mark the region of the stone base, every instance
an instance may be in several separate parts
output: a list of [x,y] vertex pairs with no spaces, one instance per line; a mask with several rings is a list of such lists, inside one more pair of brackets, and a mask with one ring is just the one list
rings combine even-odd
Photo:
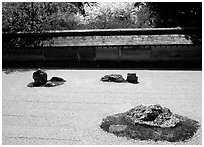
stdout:
[[35,82],[32,82],[27,85],[29,87],[53,87],[61,85],[65,83],[67,81],[62,78],[58,77],[53,77],[45,83],[40,85],[36,85]]

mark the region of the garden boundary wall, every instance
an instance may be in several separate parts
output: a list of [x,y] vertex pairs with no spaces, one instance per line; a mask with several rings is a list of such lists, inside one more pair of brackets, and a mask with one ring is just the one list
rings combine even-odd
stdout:
[[[172,64],[172,67],[179,65],[184,65],[187,67],[191,67],[202,68],[202,40],[197,36],[201,36],[202,32],[201,28],[159,28],[155,29],[116,29],[112,30],[108,29],[102,30],[82,30],[60,31],[55,31],[31,33],[26,32],[24,33],[3,33],[2,35],[3,39],[2,54],[3,67],[14,66],[23,66],[21,65],[30,66],[60,66],[67,67],[77,65],[77,66],[84,65],[93,65],[115,63],[116,68],[125,63],[125,66],[130,65],[134,67],[149,65],[158,67],[163,64],[169,65]],[[41,38],[40,42],[36,45],[25,45],[24,47],[22,42],[17,46],[7,46],[6,43],[15,40],[19,40],[19,38],[25,38],[24,42],[29,40]]]

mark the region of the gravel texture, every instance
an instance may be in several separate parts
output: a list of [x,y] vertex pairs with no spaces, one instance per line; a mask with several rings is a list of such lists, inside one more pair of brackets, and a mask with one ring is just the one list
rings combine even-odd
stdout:
[[[152,145],[156,144],[165,145],[173,145],[177,144],[186,145],[193,145],[202,144],[201,126],[197,133],[189,140],[182,142],[173,143],[165,141],[144,141],[129,139],[122,137],[118,137],[113,134],[108,133],[102,130],[99,126],[103,118],[109,115],[124,112],[140,104],[148,105],[155,104],[159,104],[168,108],[174,113],[186,116],[197,121],[202,124],[202,71],[176,71],[142,70],[46,70],[49,79],[54,76],[59,76],[66,80],[66,84],[55,87],[27,87],[28,83],[32,82],[32,73],[36,70],[29,70],[12,72],[8,74],[4,70],[2,73],[2,144],[23,145],[55,145],[59,144],[72,145],[134,145]],[[107,74],[121,74],[125,79],[128,72],[133,73],[137,73],[139,84],[100,82],[101,77]]]

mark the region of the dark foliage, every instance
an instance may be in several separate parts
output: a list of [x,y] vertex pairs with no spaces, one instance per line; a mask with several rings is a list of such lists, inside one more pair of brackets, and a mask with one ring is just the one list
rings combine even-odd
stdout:
[[[71,20],[72,21],[67,21],[66,18],[68,18],[72,15],[76,14],[78,12],[84,14],[83,2],[76,2],[71,3],[65,2],[24,2],[16,3],[18,2],[5,2],[3,3],[2,4],[2,32],[4,33],[19,32],[41,32],[50,30],[73,29],[77,26],[75,22]],[[5,48],[20,47],[30,47],[43,46],[42,41],[46,39],[45,38],[35,37],[22,37],[6,36],[7,35],[3,36],[3,47]]]
[[148,8],[149,8],[150,12],[150,16],[149,16],[148,20],[153,20],[151,23],[155,25],[155,27],[202,27],[202,3],[200,2],[148,2],[146,3],[135,3],[136,8],[137,7]]

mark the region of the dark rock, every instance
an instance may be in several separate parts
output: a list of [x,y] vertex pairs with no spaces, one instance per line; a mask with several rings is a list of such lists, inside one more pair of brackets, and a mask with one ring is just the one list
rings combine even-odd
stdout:
[[60,77],[53,77],[49,80],[51,81],[64,82],[65,82],[67,81]]
[[137,78],[136,73],[128,73],[127,76],[126,82],[127,80],[127,82],[136,84],[140,82],[138,82],[138,76]]
[[110,75],[106,75],[100,79],[102,80],[100,81],[109,82],[126,82],[124,78],[123,79],[122,75],[118,74],[112,74]]
[[163,108],[159,105],[155,105],[147,106],[140,105],[124,113],[115,114],[115,115],[108,116],[104,119],[100,125],[100,126],[103,130],[114,134],[118,136],[123,136],[127,138],[137,139],[144,140],[148,140],[150,139],[156,141],[161,140],[161,141],[165,140],[170,142],[183,141],[190,139],[196,132],[200,126],[197,121],[190,119],[186,117],[175,114],[174,114],[167,108]]
[[45,84],[46,84],[47,80],[47,73],[44,71],[40,69],[37,70],[37,71],[33,73],[33,77],[34,81],[33,85],[36,86],[41,86]]

